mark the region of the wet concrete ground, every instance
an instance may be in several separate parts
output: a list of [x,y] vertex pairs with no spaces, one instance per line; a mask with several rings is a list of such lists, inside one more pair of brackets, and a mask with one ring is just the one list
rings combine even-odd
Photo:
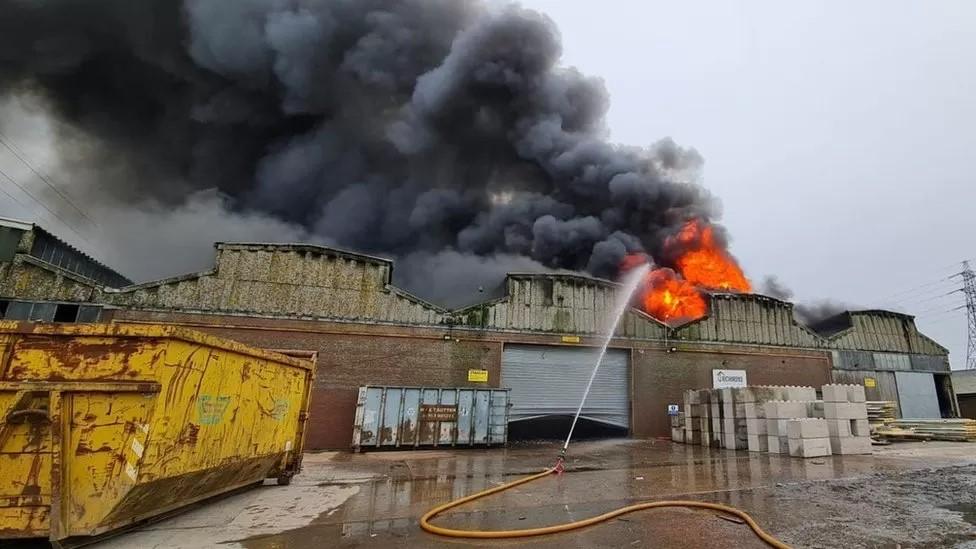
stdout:
[[[875,456],[844,456],[804,460],[774,455],[711,449],[662,441],[608,440],[573,444],[566,474],[544,478],[452,511],[435,521],[440,525],[469,529],[518,529],[577,520],[643,500],[690,499],[728,504],[749,512],[769,533],[796,547],[976,547],[976,443],[906,443],[875,449]],[[591,547],[668,547],[687,548],[765,547],[746,526],[711,512],[683,509],[658,509],[639,512],[571,533],[507,541],[470,541],[439,538],[419,530],[417,518],[434,505],[543,470],[553,463],[559,444],[528,444],[507,449],[309,454],[303,471],[289,487],[266,486],[222,500],[98,545],[102,548],[159,548],[242,547],[252,549],[317,549],[325,547],[387,547],[526,546],[544,548]]]

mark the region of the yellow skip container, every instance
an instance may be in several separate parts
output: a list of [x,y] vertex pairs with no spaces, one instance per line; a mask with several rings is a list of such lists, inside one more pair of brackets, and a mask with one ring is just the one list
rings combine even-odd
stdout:
[[190,330],[160,325],[112,324],[43,324],[0,321],[0,539],[44,537],[52,540],[96,536],[271,477],[284,484],[299,470],[315,359],[314,353],[281,353],[258,349]]

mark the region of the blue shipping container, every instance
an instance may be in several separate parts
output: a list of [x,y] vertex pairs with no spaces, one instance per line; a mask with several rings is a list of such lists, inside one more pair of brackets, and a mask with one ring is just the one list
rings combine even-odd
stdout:
[[510,402],[508,389],[442,388],[369,386],[360,388],[354,428],[352,447],[357,450],[371,448],[394,447],[404,448],[453,446],[502,445],[507,442],[508,420]]

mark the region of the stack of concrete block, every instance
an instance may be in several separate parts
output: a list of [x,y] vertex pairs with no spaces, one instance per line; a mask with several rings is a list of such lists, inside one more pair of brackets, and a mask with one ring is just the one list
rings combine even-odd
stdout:
[[832,453],[827,420],[816,418],[805,418],[801,419],[791,419],[787,421],[788,452],[790,456],[805,458],[830,456]]
[[[767,441],[767,451],[771,453],[784,454],[789,454],[789,442],[788,421],[807,417],[807,402],[803,401],[776,400],[766,402],[763,407],[765,413],[767,429],[766,437]],[[779,394],[789,394],[789,391],[784,391]]]
[[719,390],[722,402],[721,441],[721,447],[728,449],[747,449],[748,445],[747,427],[745,413],[745,404],[742,400],[742,389],[723,388]]
[[671,428],[671,438],[673,442],[684,443],[686,438],[685,423],[685,415],[680,413],[677,415],[670,416]]
[[710,404],[709,402],[711,428],[709,433],[710,439],[709,446],[720,448],[723,446],[722,441],[722,422],[724,414],[723,401],[723,396],[720,390],[710,390]]
[[765,386],[754,386],[738,390],[740,397],[744,404],[744,411],[746,423],[747,445],[749,451],[758,452],[768,452],[767,423],[764,403],[783,398],[784,392],[781,387]]
[[859,385],[830,384],[822,386],[823,402],[823,412],[827,425],[832,453],[840,455],[871,454],[870,430],[868,421],[864,388]]
[[712,422],[711,409],[712,391],[708,389],[702,389],[698,391],[699,401],[702,407],[701,410],[702,415],[700,418],[700,445],[708,447],[712,445]]
[[701,418],[703,411],[699,390],[686,390],[684,396],[683,432],[683,441],[689,444],[701,444],[702,433],[701,430]]

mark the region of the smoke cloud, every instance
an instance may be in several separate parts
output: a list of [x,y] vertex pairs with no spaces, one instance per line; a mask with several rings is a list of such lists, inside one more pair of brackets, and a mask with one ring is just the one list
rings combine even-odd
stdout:
[[[815,301],[795,303],[793,309],[794,317],[801,323],[808,326],[813,326],[829,318],[849,310],[858,309],[848,304],[827,299],[815,300]],[[785,301],[793,300],[794,292],[775,276],[767,276],[763,281],[760,287],[760,293]]]
[[[114,230],[94,234],[108,244],[108,260],[139,280],[171,273],[184,263],[154,259],[185,254],[190,264],[212,253],[207,238],[319,242],[402,259],[396,269],[400,282],[420,295],[448,303],[472,292],[430,275],[442,269],[446,279],[480,281],[508,271],[567,269],[612,278],[626,253],[644,250],[661,263],[662,242],[692,216],[708,221],[718,216],[717,202],[697,183],[702,156],[667,139],[641,148],[608,143],[604,118],[610,101],[602,81],[560,64],[561,42],[556,26],[544,15],[512,5],[502,7],[463,0],[270,0],[104,1],[96,8],[74,0],[33,2],[4,2],[0,28],[0,96],[30,96],[57,122],[60,160],[72,196]],[[158,231],[151,255],[145,244]]]

